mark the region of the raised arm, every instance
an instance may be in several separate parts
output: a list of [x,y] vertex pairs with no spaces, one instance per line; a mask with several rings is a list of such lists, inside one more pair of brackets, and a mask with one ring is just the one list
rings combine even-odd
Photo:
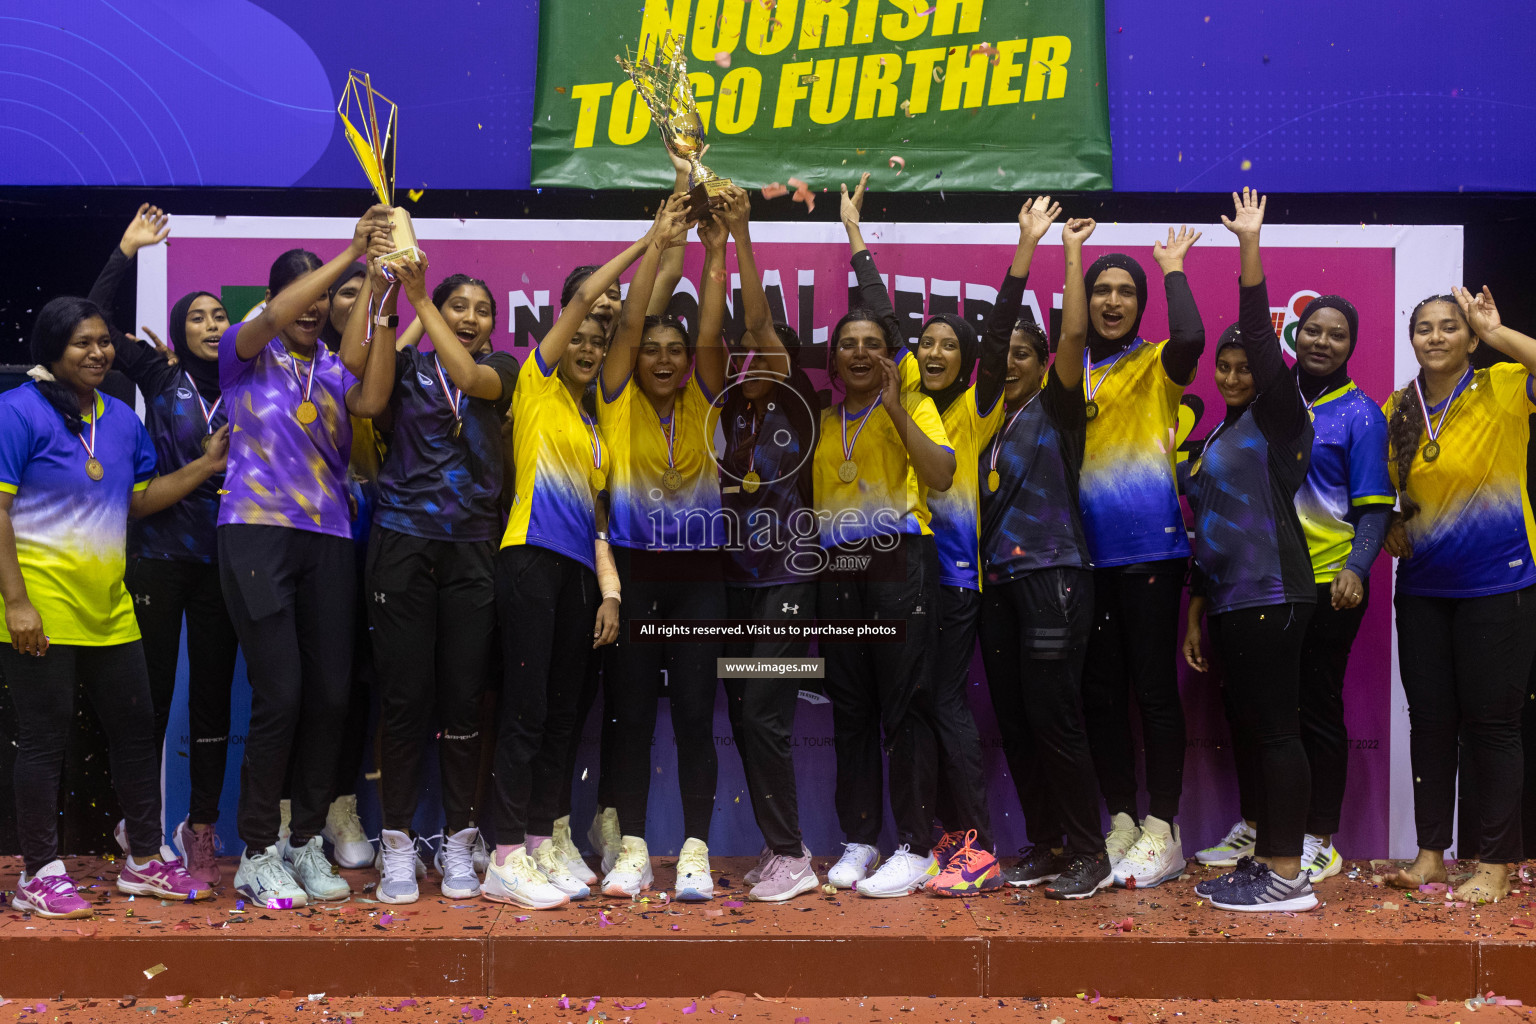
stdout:
[[116,351],[113,368],[119,370],[137,384],[145,367],[145,359],[152,355],[152,350],[132,336],[122,332],[114,323],[114,310],[124,275],[140,249],[160,243],[169,235],[168,216],[159,208],[146,203],[141,205],[125,230],[120,242],[111,252],[88,295],[88,299],[102,310]]
[[[852,253],[851,260],[860,293],[860,305],[875,313],[884,330],[891,345],[898,349],[897,361],[908,357],[909,353],[888,291],[862,239],[861,226],[861,210],[869,173],[865,171],[853,194],[849,195],[845,184],[841,186],[840,216],[848,235]],[[914,373],[908,389],[917,387]]]
[[1065,269],[1062,319],[1054,365],[1057,378],[1066,389],[1080,390],[1083,375],[1083,354],[1087,339],[1088,315],[1082,251],[1083,246],[1096,228],[1094,219],[1071,219],[1064,225],[1062,233]]
[[241,360],[251,360],[275,336],[310,308],[349,265],[366,252],[375,233],[388,231],[389,207],[375,204],[357,223],[351,243],[345,250],[323,266],[302,276],[276,295],[270,297],[261,313],[238,327],[235,340],[236,353]]
[[[365,366],[358,383],[350,388],[344,397],[348,411],[355,416],[368,419],[382,416],[388,409],[395,385],[397,352],[394,343],[394,328],[380,327],[367,351]],[[383,303],[382,314],[391,315],[395,313],[400,289],[392,289]],[[388,264],[389,270],[398,277],[409,260],[401,259]],[[383,267],[376,259],[370,261],[372,272],[376,275],[375,288],[379,287]]]
[[793,361],[773,324],[771,312],[756,264],[749,231],[750,205],[746,194],[742,193],[741,201],[728,204],[722,212],[735,241],[738,269],[741,280],[741,296],[745,332],[755,340],[760,358],[764,359],[769,369],[788,378],[793,368]]
[[495,401],[502,398],[502,378],[493,367],[478,363],[446,323],[437,307],[433,305],[426,289],[427,260],[424,254],[420,263],[406,260],[391,265],[400,282],[402,289],[433,344],[434,350],[444,370],[455,386],[471,397]]
[[[552,367],[560,360],[579,326],[586,317],[596,302],[647,249],[656,232],[656,221],[645,234],[585,279],[562,311],[560,317],[539,343],[538,354],[545,367]],[[663,211],[658,210],[658,222]]]
[[[601,370],[602,387],[606,395],[616,395],[631,375],[637,358],[650,296],[654,288],[661,253],[685,236],[690,225],[687,219],[687,197],[674,195],[665,200],[648,240],[635,277],[631,281],[628,295],[622,305],[615,336]],[[583,289],[591,286],[598,275],[594,273],[582,285]]]
[[952,483],[956,465],[954,452],[934,441],[912,418],[901,401],[901,385],[900,374],[894,362],[887,357],[876,355],[882,374],[881,404],[893,422],[906,450],[914,471],[920,481],[931,490],[940,492],[948,490]]
[[1256,390],[1254,416],[1269,435],[1286,439],[1297,437],[1309,419],[1308,411],[1286,363],[1270,317],[1267,287],[1261,262],[1260,237],[1266,203],[1266,198],[1245,187],[1242,196],[1233,193],[1235,210],[1233,218],[1222,216],[1222,223],[1239,238],[1241,264],[1239,315],[1238,323],[1241,343],[1247,355]]
[[1024,203],[1019,214],[1020,237],[1006,277],[998,292],[986,329],[980,340],[976,390],[976,407],[983,415],[987,415],[1002,397],[1006,386],[1007,358],[1013,327],[1022,303],[1023,292],[1038,243],[1061,213],[1060,205],[1047,196],[1039,196]]
[[[393,315],[397,308],[398,288],[389,290],[387,281],[382,275],[378,258],[394,250],[392,239],[383,233],[375,233],[369,241],[367,268],[363,276],[363,282],[344,327],[338,354],[347,370],[360,379],[365,371],[368,352],[367,340],[370,320],[374,312],[371,306],[374,296],[391,291],[386,307],[376,311],[380,315]],[[385,330],[394,334],[394,329],[380,328],[376,335]]]
[[[665,314],[684,272],[685,247],[679,246],[664,251],[661,255],[656,281],[646,311],[647,315],[658,316]],[[673,194],[686,196],[689,191],[690,164],[667,148],[667,153],[675,171],[675,177]],[[709,148],[707,144],[700,153],[701,158]]]
[[1510,356],[1523,365],[1529,374],[1536,375],[1536,340],[1503,324],[1489,289],[1485,284],[1480,293],[1474,293],[1465,288],[1453,287],[1453,294],[1476,335],[1503,353]]
[[746,205],[748,201],[744,191],[733,188],[725,197],[725,202],[712,219],[699,225],[698,232],[706,251],[701,290],[695,372],[707,396],[713,399],[724,391],[727,356],[722,337],[728,275],[726,271],[726,246],[731,233],[727,213],[732,204]]
[[1156,242],[1153,247],[1153,257],[1163,271],[1168,310],[1169,338],[1162,352],[1162,363],[1171,380],[1187,385],[1193,381],[1205,344],[1204,328],[1183,267],[1184,257],[1201,235],[1181,226],[1177,235],[1170,226],[1166,243]]

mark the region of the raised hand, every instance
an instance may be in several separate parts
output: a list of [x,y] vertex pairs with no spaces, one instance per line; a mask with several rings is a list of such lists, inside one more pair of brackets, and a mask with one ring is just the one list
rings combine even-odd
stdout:
[[[165,358],[168,365],[173,366],[177,365],[179,360],[174,350],[167,346],[153,330],[146,326],[141,325],[141,331],[148,336],[151,346]],[[137,342],[139,339],[132,335],[125,335]]]
[[1465,288],[1453,286],[1452,293],[1472,329],[1477,336],[1485,340],[1502,327],[1502,321],[1489,289],[1485,284],[1480,293],[1474,293]]
[[1256,191],[1245,186],[1240,197],[1235,191],[1232,195],[1235,209],[1233,217],[1221,216],[1222,224],[1241,238],[1246,237],[1257,238],[1262,227],[1267,200]]
[[427,300],[426,276],[427,262],[423,253],[419,260],[404,258],[393,260],[386,265],[389,270],[399,281],[409,301],[414,305]]
[[[686,188],[688,182],[692,172],[692,165],[688,160],[679,156],[664,142],[664,147],[677,175],[677,181],[679,186]],[[707,144],[699,151],[699,157],[701,161],[711,147]]]
[[890,413],[901,406],[900,374],[893,360],[883,354],[876,354],[875,358],[881,373],[881,384],[880,401]]
[[750,197],[745,190],[733,186],[724,196],[724,202],[716,211],[716,219],[723,219],[732,234],[740,234],[746,227],[750,219]]
[[1046,233],[1051,225],[1060,215],[1062,211],[1059,203],[1053,202],[1049,196],[1040,196],[1024,202],[1018,217],[1021,235],[1038,242]]
[[359,256],[368,249],[377,231],[389,232],[390,228],[391,208],[382,204],[374,204],[359,220],[355,226],[352,243],[352,247]]
[[871,176],[869,172],[864,172],[851,197],[845,184],[841,185],[840,219],[845,225],[856,227],[860,225],[862,204],[868,181]]
[[1181,226],[1176,236],[1174,229],[1169,226],[1167,242],[1155,241],[1153,245],[1153,256],[1165,275],[1183,270],[1183,261],[1188,251],[1201,236],[1201,232],[1196,231],[1192,232],[1185,226]]
[[686,194],[676,194],[667,198],[659,211],[653,230],[652,242],[656,247],[663,250],[678,245],[685,244],[687,232],[692,225],[688,218],[690,204]]
[[1064,246],[1072,246],[1080,248],[1092,234],[1096,228],[1096,221],[1091,218],[1074,218],[1067,221],[1062,230],[1062,237]]
[[724,212],[723,208],[718,207],[714,210],[716,215],[707,220],[699,223],[697,229],[699,239],[710,253],[723,253],[727,242],[730,236],[730,229],[723,216]]
[[127,227],[119,244],[120,250],[131,259],[139,249],[161,243],[170,233],[167,214],[159,208],[145,202],[139,208]]

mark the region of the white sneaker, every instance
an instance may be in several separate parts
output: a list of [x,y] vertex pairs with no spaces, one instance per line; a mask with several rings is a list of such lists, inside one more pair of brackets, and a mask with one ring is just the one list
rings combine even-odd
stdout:
[[1304,838],[1304,847],[1302,857],[1302,866],[1308,873],[1313,883],[1329,878],[1339,873],[1342,869],[1343,861],[1331,842],[1324,844],[1320,837],[1307,833]]
[[[272,846],[253,854],[249,847],[242,855],[234,882],[235,890],[256,905],[268,909],[287,909],[308,905],[308,896],[284,868],[279,846]],[[281,840],[279,845],[285,845],[286,840]]]
[[379,856],[382,860],[383,866],[375,893],[380,902],[391,904],[407,904],[416,902],[419,897],[419,890],[414,865],[416,848],[411,836],[402,830],[381,830]]
[[1113,871],[1125,857],[1141,836],[1141,830],[1133,817],[1122,812],[1111,815],[1111,829],[1106,835],[1106,850]]
[[564,864],[569,874],[589,887],[597,883],[598,877],[585,862],[574,843],[570,827],[569,814],[555,820],[550,841],[554,846],[554,852]]
[[602,881],[602,892],[606,896],[636,898],[643,891],[649,889],[653,881],[653,874],[647,846],[643,837],[623,836],[621,842],[621,853]]
[[[418,879],[427,877],[428,868],[424,859],[421,855],[421,849],[424,844],[431,850],[430,841],[418,836],[414,841],[414,847],[416,851],[415,874]],[[373,867],[382,872],[384,863],[382,846],[375,855],[372,862]],[[441,851],[440,849],[435,853],[434,865],[441,876],[443,869]]]
[[688,838],[682,846],[677,862],[676,892],[675,899],[687,902],[698,902],[710,900],[714,895],[714,887],[707,845],[697,838]]
[[1254,856],[1256,842],[1256,831],[1244,819],[1239,819],[1220,842],[1197,852],[1195,858],[1200,864],[1212,867],[1235,867],[1241,858]]
[[849,889],[865,879],[881,863],[881,855],[876,847],[864,844],[850,843],[844,845],[844,852],[827,874],[828,883],[839,889]]
[[474,869],[477,876],[483,878],[490,864],[490,852],[483,834],[476,828],[477,832],[472,852]]
[[325,856],[321,836],[314,836],[305,844],[295,849],[287,838],[279,842],[278,849],[282,856],[285,869],[312,900],[341,900],[350,896],[351,890],[346,880],[339,875],[338,870]]
[[590,896],[591,892],[589,886],[573,875],[565,861],[561,858],[553,840],[549,839],[539,844],[532,854],[535,864],[547,879],[550,884],[573,900]]
[[595,815],[586,835],[594,852],[600,859],[600,868],[605,875],[611,871],[622,852],[622,841],[616,808],[601,808]]
[[876,898],[886,898],[906,896],[922,889],[929,879],[936,876],[938,872],[937,860],[931,855],[918,855],[911,852],[908,845],[904,844],[898,847],[889,859],[871,876],[859,883],[854,889],[859,895]]
[[478,829],[472,826],[455,833],[444,835],[438,855],[442,895],[449,899],[468,899],[479,895],[481,891],[480,878],[474,866],[474,847],[479,835]]
[[1142,821],[1140,837],[1113,870],[1114,884],[1128,888],[1150,888],[1178,878],[1184,872],[1185,862],[1178,824],[1170,825],[1150,815]]
[[482,895],[493,901],[513,904],[529,909],[540,910],[553,909],[569,903],[567,896],[551,884],[524,849],[519,849],[507,856],[503,865],[497,865],[493,856],[482,886]]
[[335,860],[339,866],[347,868],[360,868],[368,866],[374,859],[374,850],[365,833],[357,814],[357,799],[355,795],[337,796],[328,809],[326,823],[321,832],[324,841],[332,846]]

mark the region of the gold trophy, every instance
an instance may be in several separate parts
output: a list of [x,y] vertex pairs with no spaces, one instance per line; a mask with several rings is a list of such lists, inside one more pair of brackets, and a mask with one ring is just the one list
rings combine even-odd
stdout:
[[[351,70],[337,109],[347,138],[381,203],[391,207],[391,225],[394,250],[383,261],[405,258],[420,261],[420,254],[409,214],[393,204],[397,126],[397,105],[375,91],[367,74]],[[377,115],[378,103],[388,108],[382,133]]]
[[732,186],[732,180],[718,176],[700,161],[705,136],[688,76],[684,37],[667,33],[658,45],[655,65],[629,50],[628,59],[616,56],[616,60],[625,70],[648,107],[665,143],[672,152],[689,163],[690,207],[695,220],[710,219],[710,202]]

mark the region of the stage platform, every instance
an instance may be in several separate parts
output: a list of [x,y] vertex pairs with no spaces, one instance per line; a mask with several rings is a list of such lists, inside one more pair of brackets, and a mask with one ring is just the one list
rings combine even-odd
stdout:
[[[914,996],[1011,998],[1062,992],[1142,999],[1410,1000],[1421,993],[1459,1000],[1479,991],[1536,1002],[1536,898],[1525,891],[1485,908],[1455,907],[1442,895],[1403,892],[1373,885],[1371,865],[1357,862],[1318,887],[1325,904],[1313,913],[1249,915],[1214,911],[1193,893],[1194,877],[1151,890],[1106,892],[1090,900],[1058,904],[1035,893],[1007,890],[965,901],[924,896],[893,901],[812,893],[780,906],[747,902],[739,878],[748,860],[717,858],[719,896],[708,905],[587,899],[555,912],[529,912],[480,900],[452,902],[433,895],[435,876],[425,880],[421,902],[401,908],[370,901],[371,871],[347,872],[354,898],[299,911],[237,910],[233,895],[193,905],[122,896],[111,884],[116,868],[102,861],[73,859],[65,863],[78,882],[95,882],[96,919],[70,922],[42,921],[6,909],[0,916],[0,974],[9,992],[209,997],[325,993],[333,997],[412,993],[461,998],[635,993],[650,997],[690,997],[726,990],[772,997]],[[657,886],[671,884],[674,861],[657,860]],[[0,878],[13,885],[18,862],[0,858]]]

